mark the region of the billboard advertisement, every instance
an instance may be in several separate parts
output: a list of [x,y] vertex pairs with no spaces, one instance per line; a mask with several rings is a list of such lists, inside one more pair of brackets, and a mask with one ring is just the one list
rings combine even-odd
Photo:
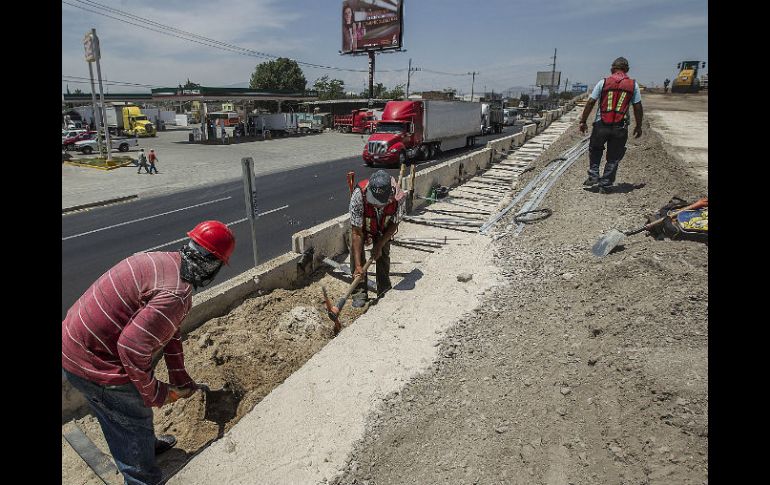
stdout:
[[342,5],[342,53],[349,54],[373,50],[400,49],[402,45],[403,21],[403,0],[343,0]]
[[547,87],[560,85],[560,71],[538,71],[535,85]]

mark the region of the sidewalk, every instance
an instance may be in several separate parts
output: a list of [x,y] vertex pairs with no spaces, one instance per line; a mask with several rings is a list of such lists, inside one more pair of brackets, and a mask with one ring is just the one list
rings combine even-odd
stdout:
[[[157,138],[141,138],[138,145],[148,153],[150,148],[155,148],[159,160],[157,166],[160,173],[151,175],[144,173],[137,175],[137,167],[131,166],[108,171],[62,164],[62,209],[129,196],[149,196],[242,178],[241,158],[253,157],[256,176],[361,154],[362,141],[359,136],[330,133],[257,141],[228,145],[204,145],[188,143],[189,130],[180,128],[158,133]],[[138,157],[139,149],[133,149],[126,154],[134,158]]]

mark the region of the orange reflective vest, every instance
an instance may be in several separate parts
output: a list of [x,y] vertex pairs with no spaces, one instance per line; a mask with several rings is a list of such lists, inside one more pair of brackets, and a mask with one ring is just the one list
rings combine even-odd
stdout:
[[367,239],[372,237],[381,235],[387,229],[398,209],[398,202],[394,200],[385,205],[381,210],[382,220],[378,220],[377,211],[373,205],[367,202],[366,192],[368,185],[368,179],[364,179],[357,184],[361,191],[363,203],[363,213],[364,219],[363,230]]
[[623,122],[634,95],[634,91],[635,81],[627,76],[623,71],[619,71],[604,80],[604,84],[600,98],[600,111],[601,121],[607,124],[618,124]]

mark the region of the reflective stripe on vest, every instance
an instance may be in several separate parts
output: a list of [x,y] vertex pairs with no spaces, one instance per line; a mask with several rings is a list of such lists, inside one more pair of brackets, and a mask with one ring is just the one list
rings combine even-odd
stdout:
[[605,79],[600,98],[600,120],[607,124],[616,124],[623,121],[630,105],[630,101],[634,93],[635,81],[620,71]]
[[397,210],[398,203],[394,200],[384,206],[381,210],[383,217],[381,225],[377,217],[377,211],[374,206],[367,202],[366,193],[368,185],[368,178],[361,181],[357,184],[362,193],[363,209],[364,223],[362,228],[367,237],[380,235],[385,231],[390,224]]

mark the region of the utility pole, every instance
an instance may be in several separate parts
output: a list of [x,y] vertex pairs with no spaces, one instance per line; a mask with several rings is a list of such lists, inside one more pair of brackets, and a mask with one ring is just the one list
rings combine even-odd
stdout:
[[410,81],[411,73],[414,72],[421,71],[422,69],[418,67],[412,68],[411,63],[412,65],[412,60],[410,57],[409,62],[408,77],[406,91],[406,98],[408,98],[410,91]]
[[470,101],[473,102],[474,94],[474,92],[475,76],[480,73],[473,71],[475,72],[470,72],[466,74],[472,75],[472,84],[471,97]]
[[94,47],[96,68],[97,68],[97,76],[98,80],[101,105],[102,118],[104,122],[104,130],[106,141],[106,158],[108,162],[112,161],[111,148],[111,140],[106,118],[106,107],[104,97],[102,80],[100,66],[100,49],[99,40],[96,34],[96,30],[92,28],[90,33]]
[[373,93],[374,85],[375,59],[375,51],[369,49],[368,54],[369,61],[368,66],[368,76],[369,88],[369,96],[368,107],[372,109],[373,105],[374,91]]
[[87,33],[84,38],[85,58],[89,68],[91,93],[93,108],[93,115],[96,125],[97,137],[97,148],[100,154],[102,153],[102,123],[101,116],[96,99],[95,88],[92,64],[95,60],[97,54],[91,33]]
[[[554,91],[555,72],[556,60],[556,55],[557,49],[555,48],[554,52],[552,68],[552,72],[551,83],[549,91],[549,94],[553,95]],[[558,84],[556,90],[557,92],[558,90]]]

